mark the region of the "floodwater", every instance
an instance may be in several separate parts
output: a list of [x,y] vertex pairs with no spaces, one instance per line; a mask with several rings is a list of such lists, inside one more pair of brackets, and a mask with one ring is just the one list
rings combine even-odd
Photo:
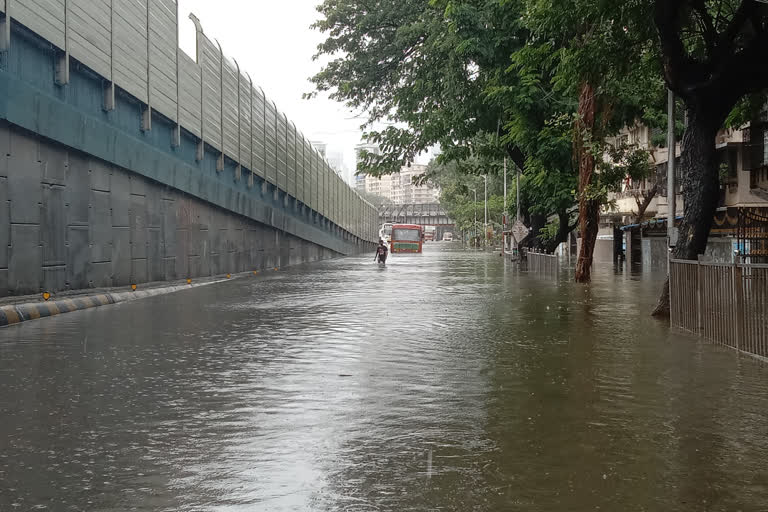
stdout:
[[675,333],[647,316],[660,282],[600,267],[591,288],[515,272],[497,255],[445,250],[445,244],[432,244],[423,255],[393,255],[385,269],[373,264],[373,254],[297,267],[133,302],[83,311],[0,329],[0,510],[105,511],[593,511],[751,511],[768,509],[768,369],[758,360]]

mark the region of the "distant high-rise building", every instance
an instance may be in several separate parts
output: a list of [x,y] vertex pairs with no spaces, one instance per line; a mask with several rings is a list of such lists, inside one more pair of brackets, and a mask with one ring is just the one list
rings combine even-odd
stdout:
[[364,175],[355,175],[354,178],[354,187],[356,191],[361,192],[366,192],[366,176]]
[[[359,192],[363,192],[379,194],[380,187],[378,183],[374,183],[372,178],[368,178],[367,176],[354,174],[354,187]],[[360,154],[362,150],[375,154],[381,154],[379,146],[375,144],[366,143],[362,143],[355,146],[355,154],[356,158],[355,165],[355,174],[357,171],[357,165],[360,160]],[[372,190],[376,190],[376,192],[372,192]]]

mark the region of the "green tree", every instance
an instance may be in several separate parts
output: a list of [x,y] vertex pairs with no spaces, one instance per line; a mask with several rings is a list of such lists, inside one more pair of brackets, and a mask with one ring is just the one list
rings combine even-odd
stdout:
[[616,173],[610,172],[602,165],[605,139],[627,123],[640,116],[642,106],[648,99],[646,95],[648,78],[653,75],[653,59],[649,59],[652,25],[649,21],[650,4],[639,0],[617,2],[606,0],[563,0],[555,3],[550,0],[528,0],[525,22],[532,32],[531,44],[537,48],[534,61],[553,68],[551,81],[555,90],[575,99],[577,103],[573,126],[573,154],[578,173],[579,228],[582,241],[574,279],[580,282],[590,281],[594,246],[598,234],[600,210],[607,198],[607,193],[617,186]]
[[[317,8],[321,18],[312,26],[326,34],[327,39],[319,46],[317,56],[330,56],[328,64],[311,79],[318,91],[331,91],[330,97],[365,114],[364,135],[367,140],[379,145],[382,154],[363,153],[357,171],[372,175],[387,174],[413,161],[416,155],[439,143],[448,158],[468,156],[467,141],[479,133],[497,133],[503,112],[485,97],[486,85],[509,63],[509,55],[526,40],[521,36],[520,11],[512,7],[518,1],[481,0],[470,2],[407,0],[326,0]],[[511,155],[522,165],[522,155],[510,148]]]
[[[682,141],[683,150],[680,161],[684,213],[674,254],[675,258],[694,259],[704,253],[718,201],[719,180],[716,150],[716,135],[727,120],[737,118],[749,109],[744,107],[756,96],[763,98],[768,84],[768,69],[765,65],[765,58],[768,53],[768,4],[754,0],[655,0],[653,18],[658,31],[665,80],[670,89],[684,101],[688,122]],[[669,315],[669,287],[666,283],[654,314]]]
[[[535,233],[529,241],[535,243],[537,229],[544,226],[547,216],[553,213],[565,219],[574,202],[574,185],[572,160],[570,156],[571,135],[563,117],[569,118],[575,102],[563,101],[562,95],[553,90],[548,78],[534,84],[534,71],[523,77],[512,66],[511,56],[528,46],[529,32],[522,22],[525,5],[523,1],[473,0],[445,0],[423,1],[379,0],[373,3],[354,0],[327,0],[318,9],[323,18],[314,27],[327,33],[328,39],[320,46],[318,54],[331,56],[331,62],[312,79],[318,90],[330,90],[333,98],[366,112],[368,120],[364,126],[368,140],[379,144],[382,155],[364,154],[357,171],[372,175],[380,175],[411,161],[416,154],[437,143],[443,150],[441,161],[469,161],[478,155],[486,160],[489,174],[500,174],[503,157],[508,156],[511,170],[520,167],[536,176],[527,182],[536,189],[526,196],[533,200],[522,208]],[[568,222],[564,222],[557,239],[563,241],[568,233]],[[376,130],[382,120],[395,124]],[[548,137],[557,131],[558,141]]]

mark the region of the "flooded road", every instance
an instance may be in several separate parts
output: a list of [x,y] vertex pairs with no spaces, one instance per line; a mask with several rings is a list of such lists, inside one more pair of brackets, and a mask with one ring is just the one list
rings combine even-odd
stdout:
[[618,510],[753,511],[768,508],[768,369],[757,360],[674,333],[647,316],[660,283],[599,268],[591,288],[515,273],[499,256],[437,249],[434,243],[423,255],[393,256],[384,270],[372,263],[373,255],[301,266],[163,296],[52,317],[0,330],[0,510],[74,511],[494,511],[499,510],[554,511]]

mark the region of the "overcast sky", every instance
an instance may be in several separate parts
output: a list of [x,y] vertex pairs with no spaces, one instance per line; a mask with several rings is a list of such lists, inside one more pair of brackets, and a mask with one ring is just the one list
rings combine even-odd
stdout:
[[354,146],[360,142],[360,121],[342,105],[323,97],[308,100],[302,99],[302,94],[314,90],[307,78],[320,70],[321,62],[313,62],[312,57],[318,44],[324,39],[322,33],[308,28],[319,16],[315,8],[320,0],[179,0],[180,32],[180,46],[189,56],[194,56],[195,40],[194,26],[187,16],[192,12],[200,19],[205,34],[211,39],[217,39],[228,57],[236,59],[242,71],[249,73],[252,78],[300,130],[311,140],[323,141],[329,144],[328,152],[342,151],[350,174],[354,166]]

